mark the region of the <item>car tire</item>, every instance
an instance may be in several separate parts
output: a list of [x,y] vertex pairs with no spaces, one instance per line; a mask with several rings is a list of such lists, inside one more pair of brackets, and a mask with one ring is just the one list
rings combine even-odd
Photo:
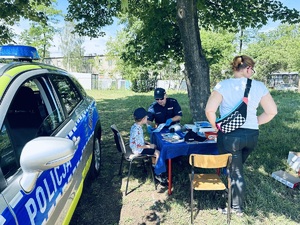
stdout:
[[99,175],[101,167],[101,158],[102,154],[101,147],[101,142],[100,137],[96,137],[96,135],[94,138],[92,158],[91,164],[89,172],[89,177],[92,181],[93,180]]

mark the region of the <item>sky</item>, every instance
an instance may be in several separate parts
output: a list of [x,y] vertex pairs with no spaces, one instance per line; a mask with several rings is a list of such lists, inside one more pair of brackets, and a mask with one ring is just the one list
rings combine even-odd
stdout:
[[[106,52],[106,42],[111,38],[115,37],[118,30],[122,28],[120,24],[119,26],[116,20],[111,26],[107,26],[102,29],[106,34],[104,37],[94,38],[92,39],[88,37],[85,38],[85,41],[83,45],[85,51],[85,55],[104,55]],[[60,37],[59,35],[55,35],[52,42],[53,46],[49,49],[51,58],[52,57],[61,57],[62,53],[59,47],[60,41]],[[28,29],[29,27],[29,21],[23,20],[22,20],[19,25],[13,27],[13,28],[17,34],[20,34],[24,29]],[[58,3],[57,6],[58,9],[62,10],[62,12],[66,14],[67,10],[68,0],[57,0]],[[57,24],[57,28],[61,28],[65,25],[64,24],[63,18],[61,18],[61,23]],[[23,44],[21,43],[16,43],[19,44]]]
[[[117,31],[121,29],[121,26],[119,26],[116,20],[111,26],[107,26],[102,29],[106,34],[104,37],[94,38],[92,39],[88,37],[85,38],[85,41],[83,45],[85,51],[85,55],[103,55],[105,54],[106,46],[106,42],[111,38],[115,37],[117,33]],[[54,38],[53,42],[58,44],[56,44],[51,48],[50,49],[50,55],[51,57],[62,56],[62,54],[59,48],[60,37],[57,34]],[[66,15],[67,11],[68,0],[58,0],[58,9],[62,10]],[[64,24],[63,20],[60,25],[62,28]]]
[[[121,26],[118,25],[116,21],[110,26],[105,27],[101,30],[104,31],[106,35],[103,37],[96,38],[92,38],[86,37],[83,46],[85,51],[85,55],[103,55],[105,54],[106,46],[106,42],[111,38],[115,37],[117,33],[117,30],[121,30]],[[53,42],[58,44],[54,46],[50,49],[50,56],[53,57],[58,56],[62,56],[62,54],[58,46],[59,46],[59,38],[60,37],[56,36]],[[61,10],[62,10],[66,15],[67,11],[68,0],[58,0],[57,7]],[[60,25],[61,26],[65,25],[63,21]]]
[[[299,11],[300,11],[300,1],[298,0],[280,0],[284,6],[286,6],[291,9],[294,8]],[[279,25],[280,25],[280,22],[278,21],[274,22],[270,20],[268,24],[261,29],[261,31],[267,32],[265,31],[271,30],[275,28]]]
[[[106,43],[110,38],[114,38],[118,30],[121,30],[122,27],[115,21],[113,25],[109,26],[103,28],[103,31],[107,34],[103,37],[95,38],[91,39],[87,37],[83,45],[85,51],[85,55],[105,55],[106,51]],[[50,57],[56,57],[63,56],[59,48],[60,38],[58,35],[55,35],[53,41],[53,47],[50,48]],[[281,0],[282,3],[289,8],[294,8],[300,11],[300,0]],[[28,29],[29,25],[28,21],[22,21],[19,26],[14,26],[15,32],[19,35],[23,29]],[[66,13],[68,2],[68,0],[58,0],[58,5],[56,6],[64,12],[62,13]],[[275,22],[270,21],[267,25],[262,28],[261,31],[267,31],[275,28],[281,23]],[[63,20],[56,26],[61,27],[65,26]],[[17,43],[20,44],[22,43]]]

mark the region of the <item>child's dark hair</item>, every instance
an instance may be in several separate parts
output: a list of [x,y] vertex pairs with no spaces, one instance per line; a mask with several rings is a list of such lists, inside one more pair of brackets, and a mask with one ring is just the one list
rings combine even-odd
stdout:
[[140,122],[146,115],[147,117],[147,112],[143,107],[139,107],[141,108],[137,108],[134,112],[133,115],[136,122]]
[[134,116],[135,122],[139,122],[143,120],[143,118],[141,119],[136,119]]

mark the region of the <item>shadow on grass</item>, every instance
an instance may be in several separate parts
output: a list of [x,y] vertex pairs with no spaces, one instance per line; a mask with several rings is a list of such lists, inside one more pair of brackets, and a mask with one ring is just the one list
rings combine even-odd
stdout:
[[[291,96],[279,93],[275,98],[279,111],[285,114],[278,114],[271,123],[261,126],[258,146],[249,158],[244,167],[247,186],[247,194],[245,202],[246,207],[245,212],[246,222],[255,224],[258,219],[263,224],[265,219],[271,214],[276,215],[272,218],[279,218],[283,216],[288,220],[300,223],[299,189],[290,189],[272,178],[270,173],[282,169],[287,169],[286,159],[289,151],[299,151],[298,143],[300,123],[296,121],[295,113],[300,116],[300,98],[296,93]],[[148,94],[139,94],[132,96],[126,96],[115,99],[101,99],[97,101],[102,123],[102,140],[103,162],[101,174],[93,183],[85,187],[79,204],[72,219],[71,224],[119,224],[122,207],[123,195],[121,188],[122,182],[122,177],[118,175],[120,160],[120,155],[115,146],[110,126],[115,123],[124,138],[128,142],[130,128],[134,122],[132,115],[135,108],[140,107],[148,108],[154,98]],[[166,215],[174,208],[174,204],[186,209],[182,217],[188,217],[190,210],[190,187],[188,176],[190,169],[187,156],[183,156],[173,161],[173,194],[162,201],[155,201],[146,217],[147,221],[152,222],[158,220],[167,224],[176,224],[176,221],[171,221]],[[218,200],[222,194],[196,191],[194,193],[195,205],[194,210],[213,210],[224,205],[225,199]],[[171,96],[177,99],[182,107],[183,115],[182,124],[192,123],[186,94],[179,93]],[[132,179],[137,179],[140,184],[145,183],[145,174],[133,167]],[[129,181],[129,192],[137,192],[141,186],[131,186]],[[123,177],[127,176],[128,163],[125,163],[123,171]],[[204,219],[210,220],[217,216],[213,214]]]

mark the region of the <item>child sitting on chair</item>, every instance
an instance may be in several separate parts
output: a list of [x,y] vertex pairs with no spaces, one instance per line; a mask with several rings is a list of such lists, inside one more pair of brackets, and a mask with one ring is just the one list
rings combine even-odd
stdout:
[[[130,132],[130,147],[132,151],[134,154],[149,155],[153,155],[156,157],[151,159],[154,166],[156,165],[159,155],[160,151],[156,150],[156,146],[147,142],[145,142],[143,132],[142,126],[147,124],[147,111],[143,108],[137,108],[134,112],[133,117],[134,115],[135,122],[132,126]],[[162,183],[166,183],[166,179],[163,178],[159,175],[155,175],[155,178]]]

